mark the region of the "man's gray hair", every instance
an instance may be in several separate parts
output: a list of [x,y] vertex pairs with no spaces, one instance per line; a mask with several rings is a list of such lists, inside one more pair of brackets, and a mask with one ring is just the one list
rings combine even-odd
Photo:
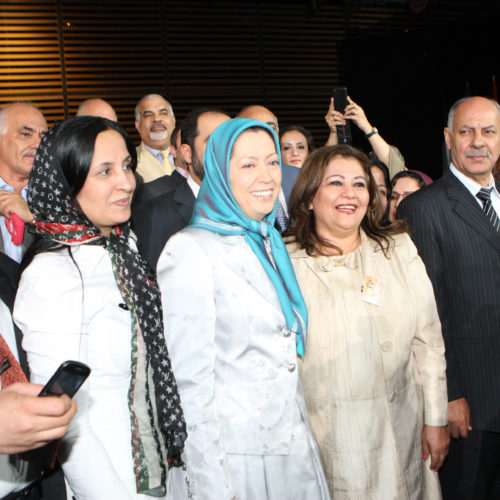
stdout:
[[[454,117],[456,113],[456,111],[460,105],[473,97],[465,97],[460,99],[453,104],[449,111],[448,115],[447,126],[451,134],[452,133]],[[484,98],[494,104],[499,114],[500,114],[500,104],[496,100],[489,98]]]
[[172,106],[163,96],[158,94],[153,93],[144,96],[139,100],[135,108],[135,117],[136,121],[140,122],[141,121],[140,104],[145,100],[151,98],[160,98],[166,101],[169,107],[170,112],[173,118],[174,115],[175,117]]
[[42,111],[36,104],[31,101],[14,101],[8,103],[1,108],[0,109],[0,135],[4,135],[6,132],[6,123],[8,111],[11,107],[15,105],[20,105],[18,104],[29,106],[39,111],[43,115]]

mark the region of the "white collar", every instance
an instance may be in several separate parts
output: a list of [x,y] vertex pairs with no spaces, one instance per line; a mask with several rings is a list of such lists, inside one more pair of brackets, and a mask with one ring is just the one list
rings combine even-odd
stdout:
[[[457,178],[467,189],[471,193],[482,207],[482,202],[476,196],[479,191],[483,186],[478,183],[461,172],[450,162],[450,170]],[[495,182],[492,174],[490,174],[488,189],[493,187],[492,194],[500,197],[500,194],[496,188]]]
[[195,197],[196,198],[198,197],[199,189],[200,191],[200,186],[194,181],[190,175],[188,175],[187,180],[187,182]]

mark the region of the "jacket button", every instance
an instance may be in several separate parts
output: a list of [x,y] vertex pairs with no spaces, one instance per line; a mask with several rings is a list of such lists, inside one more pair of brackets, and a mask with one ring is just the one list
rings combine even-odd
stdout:
[[283,331],[283,336],[285,337],[289,337],[291,334],[291,330],[287,328],[284,328]]
[[390,352],[392,349],[392,342],[388,341],[386,342],[384,342],[381,346],[382,351],[385,352]]
[[294,372],[296,368],[296,364],[292,363],[291,362],[288,366],[288,370],[290,373]]
[[393,393],[392,393],[389,400],[390,402],[394,402],[395,401],[397,396],[395,392]]

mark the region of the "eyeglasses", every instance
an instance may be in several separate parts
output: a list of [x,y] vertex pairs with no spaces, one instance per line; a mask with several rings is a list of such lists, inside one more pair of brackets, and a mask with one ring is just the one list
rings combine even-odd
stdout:
[[400,198],[403,199],[407,197],[409,195],[415,192],[416,191],[405,191],[405,192],[401,194],[397,192],[393,191],[391,194],[391,201],[395,201],[395,202],[399,201]]

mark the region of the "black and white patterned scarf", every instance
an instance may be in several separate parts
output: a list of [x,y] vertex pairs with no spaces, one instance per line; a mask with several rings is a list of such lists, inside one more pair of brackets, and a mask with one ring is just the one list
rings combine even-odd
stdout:
[[131,377],[128,402],[131,416],[132,446],[137,492],[154,496],[163,496],[166,482],[167,466],[182,466],[180,455],[187,435],[178,391],[164,337],[160,293],[154,276],[141,256],[130,248],[128,241],[130,229],[128,224],[123,224],[112,229],[110,237],[106,238],[84,215],[70,196],[70,191],[59,162],[55,154],[54,135],[59,125],[55,125],[43,138],[37,152],[29,181],[28,204],[35,218],[34,230],[36,234],[66,245],[90,244],[103,246],[110,255],[115,279],[124,301],[130,311],[132,340]]

